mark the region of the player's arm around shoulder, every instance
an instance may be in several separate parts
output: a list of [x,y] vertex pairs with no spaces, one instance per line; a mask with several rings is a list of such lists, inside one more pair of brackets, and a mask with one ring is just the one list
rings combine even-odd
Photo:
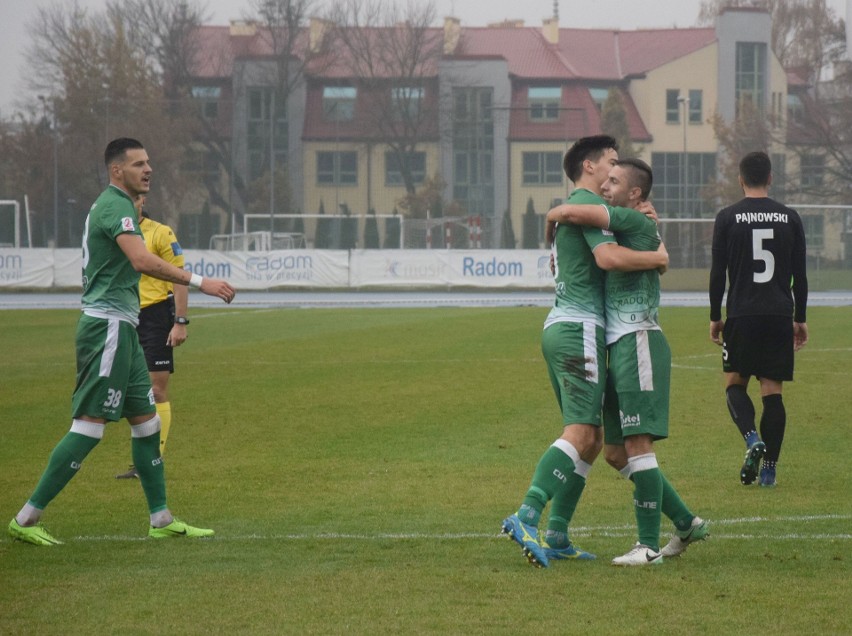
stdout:
[[575,204],[565,203],[557,206],[548,211],[546,217],[547,223],[569,223],[577,225],[586,225],[606,229],[609,227],[610,215],[609,210],[605,204]]
[[596,263],[600,268],[606,271],[619,271],[623,272],[657,270],[662,274],[668,269],[669,257],[664,245],[660,242],[660,247],[655,251],[648,251],[634,250],[614,243],[603,243],[594,248],[593,253]]

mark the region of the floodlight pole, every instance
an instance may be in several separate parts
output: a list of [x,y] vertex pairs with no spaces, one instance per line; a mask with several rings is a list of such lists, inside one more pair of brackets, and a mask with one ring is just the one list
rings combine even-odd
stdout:
[[[49,124],[51,132],[52,141],[53,167],[53,231],[54,247],[59,247],[58,214],[58,137],[56,107],[56,100],[54,99],[50,108],[51,119]],[[38,98],[42,103],[45,120],[47,122],[48,102],[46,97],[38,94]]]
[[681,205],[681,214],[684,215],[686,206],[687,172],[688,165],[687,146],[687,122],[689,114],[689,109],[690,97],[678,96],[678,102],[683,105],[683,142],[680,191]]

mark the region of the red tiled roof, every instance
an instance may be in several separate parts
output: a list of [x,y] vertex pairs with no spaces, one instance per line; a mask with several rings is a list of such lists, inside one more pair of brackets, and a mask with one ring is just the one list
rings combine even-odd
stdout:
[[[519,78],[566,80],[574,79],[615,81],[651,70],[707,46],[715,41],[714,28],[701,28],[625,31],[585,29],[559,29],[559,44],[553,46],[544,37],[539,27],[472,27],[462,29],[457,50],[452,57],[483,59],[499,57],[507,61],[510,74]],[[202,26],[199,30],[199,50],[196,59],[196,75],[200,77],[229,76],[235,59],[270,56],[273,50],[268,32],[259,28],[254,35],[230,35],[230,27]],[[350,67],[335,54],[329,64],[319,60],[324,77],[343,79],[351,76]],[[428,68],[420,70],[424,76],[436,76],[437,70],[433,60]],[[389,29],[375,29],[369,34],[373,38],[385,38]],[[443,32],[439,29],[428,29],[428,38],[443,38]],[[376,75],[388,74],[380,68]],[[304,37],[298,47],[306,46]]]
[[[538,139],[573,138],[600,132],[600,114],[586,87],[589,82],[605,87],[621,84],[628,77],[642,74],[712,44],[716,39],[714,28],[663,29],[634,31],[619,31],[595,29],[559,29],[559,44],[550,44],[539,27],[462,27],[457,47],[450,59],[462,60],[505,59],[514,82],[510,126],[512,139]],[[231,35],[229,27],[201,26],[198,31],[199,47],[195,71],[197,78],[226,78],[232,74],[234,61],[243,58],[261,58],[270,56],[273,51],[268,31],[258,28],[253,35]],[[563,110],[557,122],[533,123],[522,109],[526,106],[526,88],[533,83],[563,86]],[[327,122],[321,122],[321,107],[315,90],[309,90],[305,131],[306,137],[327,138],[329,134],[346,139],[358,134],[358,122],[340,123],[332,133]],[[307,72],[324,80],[341,81],[354,79],[352,67],[335,50],[327,57],[313,61]],[[650,140],[650,135],[628,93],[622,92],[631,138],[641,141]],[[414,75],[424,78],[437,78],[437,60],[432,59]],[[370,29],[368,39],[390,38],[392,28]],[[433,44],[443,43],[443,29],[427,29],[427,36]],[[379,67],[374,73],[376,77],[390,77],[392,72]],[[307,45],[307,29],[296,48],[303,51]]]
[[714,28],[671,29],[639,31],[622,31],[587,29],[559,29],[559,43],[553,46],[544,37],[540,28],[463,28],[456,56],[499,54],[508,62],[510,74],[518,77],[533,78],[604,80],[620,80],[628,76],[646,72],[712,44],[716,39]]
[[[545,141],[557,139],[569,140],[602,133],[600,113],[586,86],[579,83],[572,82],[563,84],[561,109],[558,120],[548,121],[534,121],[530,119],[527,100],[527,89],[530,84],[517,85],[513,92],[510,119],[510,138],[514,141]],[[651,136],[643,122],[632,99],[625,91],[620,89],[631,139],[638,141],[651,141]]]
[[[268,30],[258,29],[251,35],[232,35],[228,26],[208,26],[204,25],[197,30],[196,51],[194,58],[195,67],[193,71],[196,77],[203,78],[230,77],[233,72],[234,61],[240,59],[267,58],[274,53],[273,43]],[[303,32],[294,48],[297,52],[303,49],[307,41],[307,32]]]
[[620,31],[615,34],[616,44],[621,61],[621,69],[625,77],[647,72],[713,44],[716,40],[715,28],[684,28],[682,29],[664,29],[628,31]]

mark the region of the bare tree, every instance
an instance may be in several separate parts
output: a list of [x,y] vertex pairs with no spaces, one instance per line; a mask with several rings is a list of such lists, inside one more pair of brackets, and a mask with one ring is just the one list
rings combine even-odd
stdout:
[[[267,52],[266,60],[258,70],[262,84],[270,88],[266,98],[265,110],[268,116],[269,135],[264,136],[265,147],[262,156],[262,173],[247,185],[244,200],[247,208],[253,211],[267,209],[270,215],[270,229],[274,230],[274,213],[281,208],[289,212],[292,206],[290,177],[292,168],[289,164],[289,141],[280,129],[289,130],[289,114],[292,100],[298,91],[304,88],[308,72],[320,72],[330,63],[327,33],[323,28],[312,34],[309,27],[309,21],[319,9],[317,0],[251,0],[248,19],[258,24],[258,37]],[[276,158],[283,149],[284,163],[279,163]]]
[[623,92],[620,88],[614,87],[608,91],[607,97],[601,107],[601,129],[607,134],[612,135],[619,143],[619,157],[624,158],[638,157],[642,152],[642,147],[634,147],[632,142],[624,104]]
[[698,20],[700,24],[710,24],[725,8],[743,6],[765,8],[769,13],[772,21],[771,44],[773,51],[785,68],[806,68],[808,80],[817,81],[820,72],[837,54],[842,45],[843,33],[843,23],[825,0],[702,0]]
[[[725,153],[722,158],[722,180],[728,180],[728,188],[738,192],[736,184],[736,161],[744,150],[781,148],[801,166],[817,157],[822,164],[822,174],[816,179],[804,179],[801,170],[795,175],[790,171],[777,180],[786,183],[786,195],[804,195],[810,199],[849,201],[852,195],[852,71],[848,62],[841,62],[845,52],[844,23],[823,0],[702,0],[699,22],[711,22],[724,8],[732,6],[757,6],[765,8],[770,14],[772,22],[771,46],[783,67],[803,78],[808,88],[788,91],[801,104],[797,113],[785,113],[783,120],[770,127],[766,127],[766,117],[754,112],[741,113],[736,121],[727,123],[718,118],[714,120],[716,134]],[[820,78],[833,69],[833,79],[826,81]],[[752,147],[743,147],[743,140],[752,140]],[[718,194],[725,190],[711,187],[708,191]]]
[[429,26],[435,21],[436,11],[434,2],[416,2],[411,0],[403,6],[390,0],[340,0],[330,9],[329,18],[336,26],[333,35],[336,49],[340,51],[339,63],[363,94],[359,119],[363,120],[363,129],[367,142],[383,144],[393,156],[409,197],[415,194],[418,183],[411,160],[419,144],[437,136],[438,83],[437,78],[438,65],[443,49],[443,34]]
[[[87,207],[106,182],[102,161],[103,149],[109,138],[133,135],[144,142],[157,166],[169,166],[169,170],[156,170],[156,186],[151,198],[152,205],[165,211],[179,209],[184,196],[192,189],[181,170],[187,126],[172,110],[163,90],[162,74],[144,49],[135,44],[140,27],[129,5],[110,4],[105,11],[89,13],[75,2],[68,4],[55,4],[40,8],[30,26],[31,43],[27,51],[27,75],[32,94],[30,111],[36,113],[41,102],[42,118],[50,126],[59,173],[56,201],[51,205],[40,204],[36,212],[45,216],[55,206],[60,207],[61,235],[76,244]],[[22,159],[34,164],[41,158],[33,155]]]
[[716,113],[710,118],[720,149],[718,156],[717,178],[703,186],[702,197],[717,207],[721,202],[737,200],[742,197],[742,191],[738,183],[739,161],[748,152],[759,150],[770,152],[774,140],[771,128],[767,124],[766,118],[751,102],[746,101],[741,105],[737,118],[728,124],[720,114]]

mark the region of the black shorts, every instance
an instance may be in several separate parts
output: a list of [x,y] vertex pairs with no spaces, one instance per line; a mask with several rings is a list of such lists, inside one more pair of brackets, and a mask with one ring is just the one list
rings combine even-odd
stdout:
[[779,316],[743,316],[726,320],[723,332],[723,371],[737,373],[745,377],[753,376],[774,381],[792,381],[794,368],[793,331],[792,317]]
[[140,311],[137,331],[140,343],[143,349],[149,372],[165,371],[174,372],[173,348],[166,344],[170,332],[174,323],[175,313],[175,308],[173,296],[167,300],[147,306]]

